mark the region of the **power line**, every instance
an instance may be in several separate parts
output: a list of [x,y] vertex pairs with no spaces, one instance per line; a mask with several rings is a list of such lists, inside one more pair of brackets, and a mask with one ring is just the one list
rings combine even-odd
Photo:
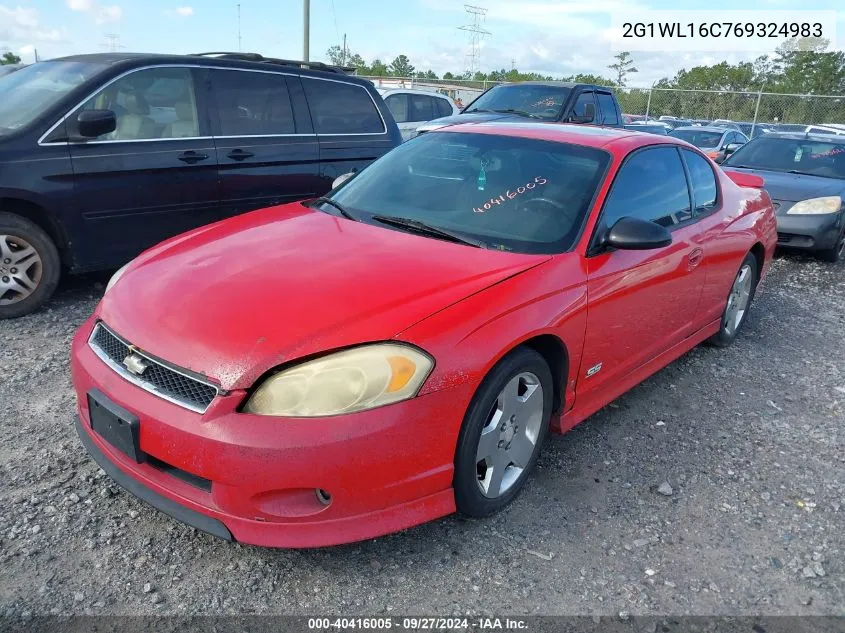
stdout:
[[102,44],[101,46],[105,47],[110,52],[116,52],[120,49],[126,48],[120,44],[120,35],[114,33],[104,34],[104,36],[108,42]]
[[472,23],[457,28],[470,34],[470,52],[467,54],[468,70],[472,76],[479,68],[481,41],[485,36],[489,36],[492,34],[482,27],[487,12],[486,8],[473,5],[464,5],[465,10],[471,17]]

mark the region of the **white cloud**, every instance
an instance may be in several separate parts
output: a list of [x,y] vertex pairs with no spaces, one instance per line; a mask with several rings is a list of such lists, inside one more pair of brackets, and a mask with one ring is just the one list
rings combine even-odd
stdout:
[[96,24],[103,24],[117,22],[121,20],[122,16],[122,10],[120,6],[116,5],[100,7],[97,10],[97,16],[95,20]]
[[188,17],[193,15],[194,11],[193,7],[189,6],[181,6],[183,7],[178,7],[175,11],[177,14],[183,17]]
[[40,23],[39,15],[36,9],[18,6],[13,9],[0,4],[0,41],[17,46],[30,45],[34,42],[53,42],[63,39],[62,32],[58,29],[44,28]]
[[92,0],[66,0],[66,4],[71,10],[81,12],[87,12],[91,10],[93,5]]

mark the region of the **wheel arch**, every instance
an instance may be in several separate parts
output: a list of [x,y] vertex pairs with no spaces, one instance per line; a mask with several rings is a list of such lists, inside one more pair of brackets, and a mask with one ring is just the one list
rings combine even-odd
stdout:
[[71,263],[66,234],[54,216],[49,211],[39,204],[19,198],[0,196],[0,212],[4,212],[17,215],[34,223],[48,235],[55,245],[59,252],[61,262],[64,267],[69,267]]
[[757,277],[758,281],[760,280],[763,270],[765,259],[765,249],[762,243],[758,241],[751,248],[749,252],[754,256],[757,263]]
[[558,412],[563,410],[565,392],[568,379],[570,357],[568,349],[562,339],[553,334],[539,334],[522,341],[508,350],[502,357],[503,358],[519,347],[526,347],[535,351],[543,357],[550,369],[555,387],[553,395],[553,411]]

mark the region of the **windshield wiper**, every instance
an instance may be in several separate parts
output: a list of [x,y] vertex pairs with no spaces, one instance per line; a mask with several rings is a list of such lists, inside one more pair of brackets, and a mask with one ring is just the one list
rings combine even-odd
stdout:
[[415,232],[428,235],[442,239],[475,247],[486,249],[487,247],[485,243],[447,230],[432,226],[420,221],[407,218],[393,216],[373,215],[372,219],[387,225],[393,226],[397,228],[409,229]]
[[346,209],[344,206],[332,199],[327,197],[320,197],[312,201],[312,206],[322,203],[333,207],[338,210],[343,217],[355,221],[360,221],[360,219]]
[[538,119],[542,118],[534,114],[521,110],[510,108],[506,109],[501,109],[495,110],[495,112],[502,113],[514,114],[525,117]]
[[462,113],[488,113],[497,112],[494,110],[480,108],[474,108],[476,109],[462,111]]

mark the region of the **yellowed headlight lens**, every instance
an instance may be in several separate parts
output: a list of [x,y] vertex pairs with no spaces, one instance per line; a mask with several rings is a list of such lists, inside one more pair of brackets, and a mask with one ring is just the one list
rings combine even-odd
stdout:
[[360,411],[404,400],[415,396],[433,368],[433,362],[426,354],[409,346],[385,343],[365,346],[340,352],[284,370],[265,380],[248,400],[244,408],[245,413],[285,417],[320,417]]
[[819,215],[835,213],[839,211],[842,205],[842,199],[838,196],[828,196],[800,201],[794,205],[787,211],[787,215]]

